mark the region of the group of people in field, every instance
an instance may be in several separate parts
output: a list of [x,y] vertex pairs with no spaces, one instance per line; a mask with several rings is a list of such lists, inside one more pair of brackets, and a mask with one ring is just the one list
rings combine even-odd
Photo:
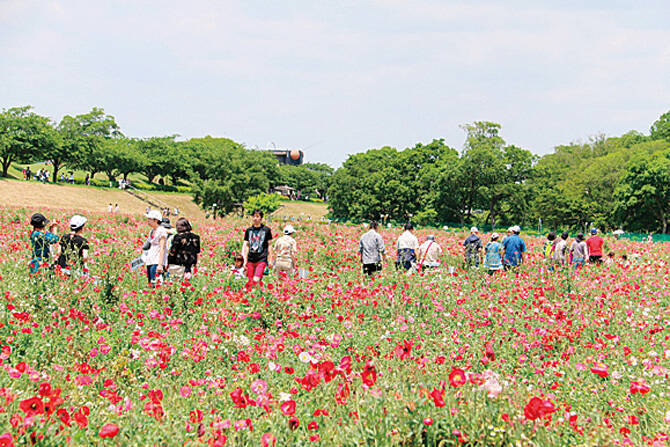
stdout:
[[[150,230],[142,247],[141,260],[145,266],[148,283],[155,284],[169,278],[188,279],[195,272],[201,247],[200,237],[193,232],[190,222],[184,217],[179,218],[173,227],[165,212],[148,209],[145,215]],[[255,209],[252,213],[252,224],[245,230],[241,252],[235,255],[229,274],[235,280],[247,280],[246,287],[251,288],[261,285],[263,277],[272,269],[281,277],[293,277],[297,271],[297,244],[294,238],[295,229],[291,224],[285,225],[282,236],[275,240],[271,229],[263,223],[263,212]],[[90,247],[84,235],[87,218],[81,215],[74,215],[69,222],[69,231],[59,236],[57,223],[51,223],[43,214],[35,213],[31,219],[32,231],[30,237],[32,249],[30,272],[34,274],[46,266],[67,277],[73,274],[87,275]],[[469,236],[463,242],[464,264],[469,268],[482,268],[491,274],[503,269],[507,270],[516,268],[523,264],[527,248],[519,226],[512,226],[500,241],[500,233],[493,232],[485,243],[476,227],[471,227]],[[588,263],[611,263],[614,253],[604,256],[604,241],[595,227],[587,240],[581,232],[570,244],[568,233],[549,233],[543,247],[543,255],[549,270],[564,265],[573,265],[578,268]],[[414,225],[407,223],[402,234],[397,238],[395,265],[397,270],[410,273],[440,268],[443,251],[433,235],[427,235],[421,243],[414,233]],[[359,242],[359,251],[363,274],[371,276],[381,271],[386,255],[386,248],[383,238],[378,231],[379,223],[372,220]]]
[[[517,268],[523,264],[527,248],[524,240],[520,235],[522,229],[518,226],[511,226],[503,238],[497,231],[491,234],[488,241],[483,240],[477,227],[472,227],[468,236],[463,242],[463,255],[464,263],[467,268],[484,268],[490,275],[500,270],[508,270]],[[605,256],[605,242],[598,234],[598,229],[592,228],[590,237],[586,240],[583,233],[579,233],[570,244],[568,232],[562,233],[559,238],[555,232],[549,233],[543,247],[543,255],[549,270],[553,270],[559,266],[570,265],[579,268],[588,263],[600,264],[613,262],[614,253],[610,252]],[[415,272],[439,267],[442,249],[433,235],[428,235],[421,245],[415,234],[413,225],[409,223],[404,226],[404,232],[397,238],[395,263],[396,269],[407,272]],[[359,252],[364,275],[373,275],[382,270],[382,263],[386,258],[386,248],[383,238],[378,232],[379,222],[372,221],[367,225],[369,230],[360,237]],[[622,256],[623,261],[627,262],[626,256]]]
[[[188,279],[195,272],[201,247],[200,236],[193,233],[191,223],[184,217],[178,218],[173,228],[168,217],[160,211],[149,209],[145,215],[150,230],[142,247],[141,259],[146,268],[147,282],[153,285],[169,278],[180,279]],[[84,235],[87,218],[80,215],[73,216],[69,222],[69,232],[59,236],[58,224],[50,221],[39,212],[30,217],[32,230],[30,236],[32,254],[29,269],[31,274],[36,274],[42,269],[46,268],[65,277],[88,274],[88,269],[90,245]],[[247,278],[246,286],[250,288],[260,285],[263,277],[268,273],[268,268],[274,268],[280,276],[292,276],[297,270],[297,244],[293,236],[295,230],[292,225],[286,225],[281,236],[272,243],[273,237],[271,229],[263,223],[263,212],[255,209],[252,214],[252,225],[245,230],[241,254],[236,254],[230,274],[236,279]]]

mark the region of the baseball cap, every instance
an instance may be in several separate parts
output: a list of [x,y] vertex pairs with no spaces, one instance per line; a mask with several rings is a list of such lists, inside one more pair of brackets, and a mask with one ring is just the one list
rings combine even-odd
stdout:
[[161,213],[157,210],[153,210],[153,209],[144,215],[147,217],[147,218],[156,220],[160,222],[162,222],[163,217]]
[[34,227],[41,227],[46,226],[49,222],[49,221],[45,216],[40,213],[36,213],[31,216],[30,224]]
[[494,240],[499,238],[499,234],[496,232],[495,232],[491,234],[491,239],[493,239]]
[[289,234],[293,234],[295,231],[294,227],[290,224],[289,224],[285,226],[283,230],[283,233],[287,235]]
[[172,227],[170,221],[170,219],[166,217],[163,217],[161,222],[161,226],[167,229],[171,229]]
[[474,226],[472,228],[471,226],[470,232],[473,233],[478,233],[478,228]]
[[595,228],[593,228],[590,230],[591,234],[597,234],[597,229]]
[[516,225],[511,228],[514,233],[520,233],[521,231],[520,226]]
[[70,220],[69,224],[71,229],[73,230],[77,230],[81,228],[87,223],[87,219],[83,216],[79,215],[74,215]]

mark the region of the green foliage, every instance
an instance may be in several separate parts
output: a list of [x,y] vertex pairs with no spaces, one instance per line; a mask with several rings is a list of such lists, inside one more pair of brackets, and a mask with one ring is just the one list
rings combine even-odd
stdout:
[[246,213],[250,215],[254,210],[259,209],[266,215],[268,215],[277,210],[281,205],[281,197],[277,194],[268,194],[262,193],[250,197],[242,203]]
[[670,142],[670,110],[664,114],[652,125],[650,130],[652,139],[664,139]]
[[14,162],[28,162],[38,159],[43,152],[58,144],[49,119],[34,113],[31,106],[23,106],[3,110],[0,114],[0,159],[2,166],[2,176],[7,177],[10,165]]
[[197,150],[198,156],[192,166],[193,193],[195,201],[204,208],[214,208],[217,214],[224,215],[232,211],[251,196],[268,192],[271,186],[275,186],[279,175],[279,171],[276,160],[269,152],[248,150],[241,145],[228,139],[205,137],[207,138],[189,140],[189,145]]

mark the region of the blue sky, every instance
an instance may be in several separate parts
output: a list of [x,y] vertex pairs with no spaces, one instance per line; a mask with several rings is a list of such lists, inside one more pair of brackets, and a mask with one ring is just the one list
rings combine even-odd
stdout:
[[459,125],[477,120],[500,122],[504,140],[543,155],[556,146],[600,134],[619,135],[632,129],[647,133],[651,123],[670,108],[670,2],[666,1],[548,1],[460,2],[421,0],[413,1],[171,1],[64,1],[0,0],[0,108],[31,104],[37,112],[59,120],[63,115],[83,113],[98,105],[114,116],[125,134],[138,137],[177,134],[185,138],[208,135],[228,137],[252,147],[304,148],[307,161],[323,161],[337,167],[349,154],[387,145],[402,148],[439,137],[460,150],[465,137]]

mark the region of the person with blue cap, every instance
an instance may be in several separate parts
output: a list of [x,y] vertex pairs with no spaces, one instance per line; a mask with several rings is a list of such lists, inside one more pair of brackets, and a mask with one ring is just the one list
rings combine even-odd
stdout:
[[597,234],[598,230],[595,228],[591,228],[591,237],[587,238],[586,244],[588,248],[589,254],[589,262],[594,263],[601,264],[603,261],[603,250],[604,240]]

